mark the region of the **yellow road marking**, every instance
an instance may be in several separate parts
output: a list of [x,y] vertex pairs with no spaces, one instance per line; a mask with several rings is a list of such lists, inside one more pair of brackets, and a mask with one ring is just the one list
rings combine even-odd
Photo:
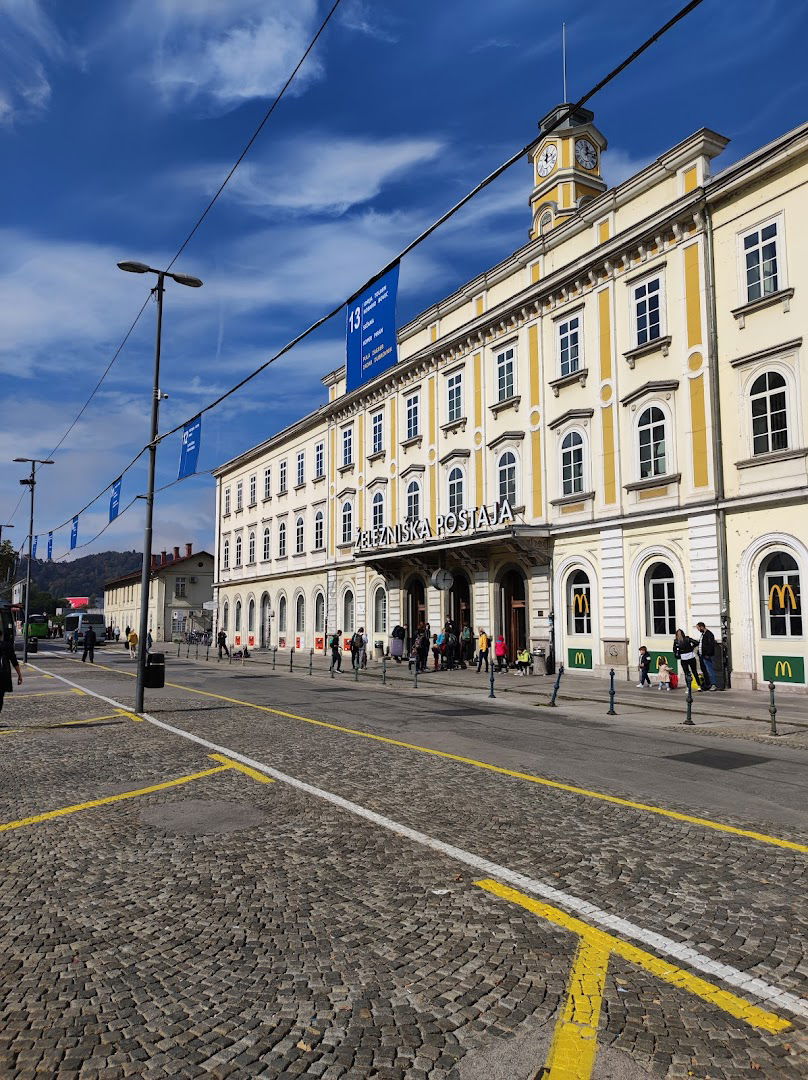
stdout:
[[8,730],[4,730],[0,731],[0,736],[10,735],[13,734],[18,733],[24,729],[10,729]]
[[561,1016],[556,1026],[546,1065],[546,1080],[589,1080],[594,1066],[597,1050],[597,1031],[609,957],[609,953],[581,937],[578,945],[570,974],[566,998]]
[[47,696],[52,696],[70,694],[77,694],[82,696],[86,696],[84,690],[77,688],[72,688],[68,690],[60,690],[36,692],[17,691],[18,698],[27,698]]
[[[808,845],[791,841],[752,830],[736,827],[712,820],[614,796],[542,777],[505,768],[486,762],[410,743],[328,722],[322,721],[274,708],[166,681],[166,686],[207,697],[354,736],[468,765],[501,775],[597,800],[754,840],[758,842],[808,854]],[[134,673],[104,666],[104,670],[135,677]]]
[[4,824],[0,824],[0,832],[7,831],[39,823],[85,810],[90,809],[124,800],[149,794],[174,787],[224,771],[231,770],[231,765],[222,765],[175,779],[128,792],[82,803],[47,812]]
[[252,768],[232,759],[220,754],[216,753],[208,755],[211,759],[224,763],[229,767],[242,773],[261,783],[275,783],[274,779]]
[[503,899],[516,904],[556,925],[577,935],[597,950],[616,955],[643,968],[654,975],[701,998],[709,1004],[714,1005],[736,1018],[771,1033],[779,1032],[790,1027],[790,1022],[702,979],[623,940],[590,925],[554,907],[491,879],[475,881],[477,886]]
[[112,719],[122,719],[121,714],[119,713],[109,714],[104,716],[81,719],[70,721],[64,721],[56,724],[48,725],[32,725],[29,730],[42,730],[70,726],[82,725]]

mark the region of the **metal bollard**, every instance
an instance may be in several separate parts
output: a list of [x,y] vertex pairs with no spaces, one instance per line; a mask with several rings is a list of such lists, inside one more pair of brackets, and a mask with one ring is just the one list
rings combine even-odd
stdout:
[[358,683],[359,677],[359,667],[354,665],[353,669],[354,677],[354,681]]
[[186,659],[188,659],[190,654],[190,642],[187,643],[186,655]]
[[309,667],[308,674],[311,676],[313,672],[313,654],[314,650],[310,649],[309,663]]
[[330,675],[333,680],[335,677],[334,663],[333,658],[331,663],[330,670]]
[[386,663],[386,657],[383,657],[382,664],[382,684],[386,685],[387,678]]
[[617,715],[614,707],[615,691],[615,673],[614,669],[610,669],[610,682],[609,697],[610,701],[607,715]]
[[272,668],[274,672],[276,665],[276,661],[277,647],[273,647],[273,661]]
[[232,645],[228,651],[228,660],[229,664],[232,664],[233,652],[233,650]]
[[197,641],[196,646],[196,657],[195,657],[198,661],[199,657],[199,644]]
[[496,697],[494,690],[495,682],[495,673],[493,664],[492,662],[489,672],[489,689],[488,698],[491,699]]
[[769,681],[768,685],[770,697],[769,709],[770,717],[770,736],[778,736],[776,724],[776,716],[777,710],[775,702],[775,685],[773,681]]
[[564,670],[563,663],[559,667],[555,683],[552,691],[552,695],[549,704],[550,707],[556,707],[556,699],[560,686],[561,680]]
[[418,669],[416,665],[414,668],[414,689],[418,689]]
[[209,659],[210,646],[209,643],[206,647],[206,651],[205,660],[208,661]]
[[686,718],[683,725],[694,726],[694,722],[692,719],[692,704],[693,700],[691,679],[688,672],[687,677],[686,710]]
[[289,669],[291,673],[293,670],[293,663],[294,653],[295,651],[293,646],[290,650],[290,664]]

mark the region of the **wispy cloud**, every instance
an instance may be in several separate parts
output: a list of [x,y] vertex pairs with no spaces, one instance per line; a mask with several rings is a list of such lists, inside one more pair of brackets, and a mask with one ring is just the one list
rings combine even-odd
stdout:
[[65,46],[56,28],[45,12],[39,0],[1,0],[0,5],[0,126],[38,117],[47,107],[51,96],[51,88],[46,69],[45,62],[60,59],[65,54]]
[[350,30],[362,33],[385,43],[394,44],[399,40],[390,14],[383,11],[378,4],[374,7],[362,0],[349,0],[341,5],[339,17],[341,24]]

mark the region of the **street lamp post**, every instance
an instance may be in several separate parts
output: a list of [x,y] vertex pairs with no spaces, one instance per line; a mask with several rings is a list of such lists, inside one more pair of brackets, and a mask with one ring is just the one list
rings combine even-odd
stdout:
[[146,514],[141,582],[141,598],[135,696],[135,712],[144,712],[144,698],[146,655],[146,643],[148,630],[149,579],[150,573],[153,523],[153,513],[159,405],[161,394],[159,389],[164,285],[166,277],[186,286],[197,288],[204,284],[198,278],[156,269],[142,263],[131,261],[122,261],[117,264],[122,271],[141,274],[150,273],[157,275],[157,283],[153,290],[157,300],[157,318],[149,448],[148,481],[146,500]]
[[34,496],[36,480],[36,464],[46,465],[54,463],[52,459],[33,459],[21,457],[16,457],[14,462],[31,464],[31,472],[29,477],[19,480],[20,484],[30,488],[30,506],[25,598],[23,632],[23,663],[27,663],[28,655],[28,624],[30,605],[30,594],[32,563],[32,550],[34,519]]

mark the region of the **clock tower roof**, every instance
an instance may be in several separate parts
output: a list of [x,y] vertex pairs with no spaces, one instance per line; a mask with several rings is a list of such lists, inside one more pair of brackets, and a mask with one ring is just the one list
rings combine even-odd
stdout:
[[[563,131],[589,124],[594,120],[594,112],[584,108],[579,108],[571,113],[555,130]],[[546,114],[539,122],[540,135],[546,134],[549,127],[572,106],[568,103],[562,103],[557,105]]]

